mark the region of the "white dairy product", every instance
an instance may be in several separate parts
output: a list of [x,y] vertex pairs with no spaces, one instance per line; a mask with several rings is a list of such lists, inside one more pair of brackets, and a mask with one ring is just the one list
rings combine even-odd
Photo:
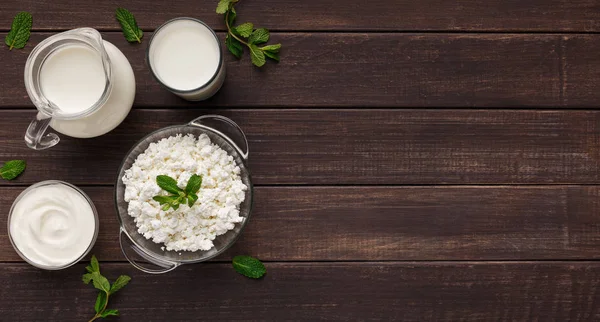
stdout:
[[59,268],[71,264],[85,254],[95,237],[96,233],[96,218],[91,205],[78,191],[67,185],[58,182],[34,187],[19,198],[12,210],[9,225],[11,240],[22,255],[37,266],[48,268]]
[[[134,101],[136,91],[135,78],[132,67],[123,53],[114,45],[104,40],[103,44],[111,63],[111,77],[112,89],[106,102],[97,111],[90,115],[82,118],[71,120],[63,120],[54,118],[50,124],[52,128],[60,133],[73,137],[82,138],[89,138],[99,136],[111,131],[119,125],[126,117],[130,111]],[[77,91],[70,88],[63,88],[64,96],[72,95],[78,97]],[[90,98],[93,96],[85,93],[85,97]],[[81,80],[85,81],[86,77],[81,76]],[[65,107],[58,105],[62,109],[66,109]],[[104,73],[102,75],[104,83]]]
[[[177,91],[175,93],[187,99],[194,100],[204,99],[214,94],[222,85],[225,75],[221,60],[221,52],[219,41],[211,30],[203,24],[197,21],[189,19],[176,19],[160,27],[152,37],[148,56],[150,66],[156,77],[166,86]],[[191,91],[202,88],[197,91]]]
[[88,109],[96,103],[101,97],[106,85],[106,79],[101,58],[99,54],[93,49],[84,45],[73,44],[61,47],[56,50],[46,59],[42,65],[40,73],[40,84],[41,90],[45,97],[58,106],[60,110],[67,114],[72,114],[82,112]]
[[[203,133],[198,139],[191,134],[185,136],[179,135],[170,137],[151,144],[136,160],[130,169],[126,170],[122,179],[125,186],[124,200],[128,202],[128,214],[134,218],[140,234],[156,243],[163,243],[168,251],[194,251],[211,249],[215,238],[234,228],[235,224],[244,220],[239,211],[240,205],[245,199],[246,186],[241,180],[239,167],[228,153],[211,142],[208,136]],[[178,210],[171,209],[163,211],[159,203],[153,200],[154,196],[168,194],[156,184],[156,176],[167,175],[177,180],[179,187],[183,189],[193,174],[202,175],[202,185],[198,195],[199,199],[191,208],[186,205],[181,205]]]

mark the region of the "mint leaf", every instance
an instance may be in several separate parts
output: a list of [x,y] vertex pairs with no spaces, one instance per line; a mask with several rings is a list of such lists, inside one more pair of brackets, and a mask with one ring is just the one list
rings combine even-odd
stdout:
[[183,191],[183,190],[178,187],[177,182],[176,180],[168,176],[164,175],[158,175],[156,179],[158,186],[162,189],[173,194],[178,194]]
[[170,205],[178,199],[178,197],[174,196],[156,196],[152,199],[156,201],[161,205],[167,204]]
[[202,182],[202,176],[196,175],[198,174],[193,174],[190,178],[186,186],[185,191],[188,194],[194,194],[198,192],[201,186]]
[[98,272],[99,274],[100,270],[99,267],[99,263],[95,255],[92,255],[90,263],[91,270],[92,274],[94,272]]
[[263,276],[266,272],[266,268],[265,268],[264,264],[257,259],[249,256],[235,256],[233,259],[232,264],[235,270],[239,273],[247,277],[254,278],[259,278]]
[[92,279],[93,285],[96,289],[101,290],[108,293],[110,290],[110,284],[108,280],[98,272],[94,272],[93,274],[92,272]]
[[136,42],[140,43],[143,36],[143,32],[138,26],[135,18],[131,12],[124,8],[116,8],[116,18],[120,24],[124,35],[128,42]]
[[281,44],[276,44],[272,45],[269,45],[261,47],[260,48],[264,53],[266,57],[270,58],[274,60],[279,61],[280,59],[279,55],[279,51],[281,47]]
[[126,275],[122,275],[117,278],[117,279],[113,284],[110,289],[110,294],[113,294],[128,284],[131,279],[132,278]]
[[32,15],[27,12],[19,12],[15,17],[12,22],[11,29],[5,38],[5,44],[9,46],[9,50],[16,48],[21,49],[25,46],[30,36],[30,32],[32,27]]
[[230,7],[232,8],[227,12],[225,16],[226,22],[228,25],[229,26],[233,26],[235,22],[237,15],[236,11],[234,7]]
[[261,50],[266,51],[272,52],[274,53],[278,53],[281,47],[281,44],[275,44],[273,45],[269,45],[261,47],[260,48]]
[[269,51],[263,51],[264,55],[269,58],[270,58],[279,62],[280,60],[279,54]]
[[260,67],[264,65],[266,61],[264,53],[257,46],[253,44],[250,45],[251,57],[252,63],[257,66]]
[[96,313],[100,313],[105,307],[107,303],[108,297],[107,299],[107,294],[104,292],[99,292],[97,298],[94,308]]
[[115,309],[108,309],[104,311],[100,314],[101,319],[102,318],[105,318],[109,316],[117,316],[119,315],[119,311]]
[[253,30],[253,24],[251,23],[245,23],[235,27],[235,29],[242,37],[247,38],[252,34]]
[[237,58],[240,59],[243,53],[243,45],[236,39],[230,35],[228,34],[225,41],[226,45],[226,46],[231,53]]
[[95,303],[94,307],[96,314],[89,321],[93,321],[100,318],[119,315],[118,310],[110,309],[112,310],[106,309],[110,295],[116,292],[128,284],[131,279],[128,275],[123,275],[119,276],[112,286],[106,278],[99,273],[99,264],[96,257],[93,254],[90,263],[86,268],[89,273],[84,274],[82,278],[83,282],[87,284],[92,280],[94,287],[100,290]]
[[83,275],[82,279],[85,284],[89,284],[92,279],[92,274],[88,273]]
[[25,169],[26,167],[26,162],[22,160],[13,160],[6,162],[0,169],[0,177],[1,177],[6,180],[12,180],[19,176]]
[[163,189],[173,194],[168,196],[154,196],[152,199],[160,203],[162,211],[166,211],[170,208],[177,210],[181,204],[188,204],[191,208],[198,198],[196,194],[201,187],[203,177],[196,174],[193,174],[188,181],[185,190],[180,189],[177,185],[176,180],[165,175],[161,175],[157,176],[157,184]]
[[225,14],[229,9],[229,5],[230,7],[231,0],[220,0],[217,7],[216,12],[216,13],[221,14]]
[[195,194],[189,194],[188,197],[188,206],[191,207],[193,206],[198,199],[198,196]]
[[256,29],[250,36],[248,39],[249,44],[259,44],[264,43],[268,41],[270,37],[270,35],[268,30],[264,28],[259,28],[261,29]]
[[[238,60],[243,54],[245,45],[250,49],[251,60],[253,64],[259,67],[263,66],[268,58],[279,61],[279,51],[281,44],[270,45],[263,49],[255,46],[256,45],[266,43],[270,37],[269,31],[264,28],[253,30],[254,24],[248,22],[234,27],[234,23],[237,17],[236,11],[234,7],[239,0],[220,0],[217,7],[216,12],[225,15],[224,19],[228,31],[225,40],[226,47]],[[192,202],[188,197],[188,203]],[[246,42],[244,38],[248,38]]]

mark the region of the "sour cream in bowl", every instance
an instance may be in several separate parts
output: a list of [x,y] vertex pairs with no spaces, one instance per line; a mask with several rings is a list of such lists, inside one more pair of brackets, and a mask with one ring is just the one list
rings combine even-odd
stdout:
[[68,267],[76,263],[88,254],[95,242],[98,234],[98,217],[97,212],[90,198],[82,191],[76,187],[66,182],[50,180],[34,184],[22,192],[13,203],[8,219],[8,228],[10,240],[18,255],[33,266],[48,270],[56,270]]

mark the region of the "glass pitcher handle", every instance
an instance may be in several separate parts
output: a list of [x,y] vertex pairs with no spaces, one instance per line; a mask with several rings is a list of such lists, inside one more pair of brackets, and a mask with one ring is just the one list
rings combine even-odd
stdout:
[[28,147],[35,150],[43,150],[52,147],[58,143],[60,139],[56,134],[52,133],[45,134],[46,131],[52,119],[52,117],[48,115],[41,112],[38,112],[35,119],[31,122],[26,132],[25,137],[25,141]]
[[[249,148],[247,137],[239,125],[229,118],[219,115],[205,115],[200,117],[199,117],[189,123],[189,125],[200,127],[207,127],[222,134],[233,146],[240,154],[244,160],[248,160]],[[226,125],[226,127],[222,127],[222,125]]]

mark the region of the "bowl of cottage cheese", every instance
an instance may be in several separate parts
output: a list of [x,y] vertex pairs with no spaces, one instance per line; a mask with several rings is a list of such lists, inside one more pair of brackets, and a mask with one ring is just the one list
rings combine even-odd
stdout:
[[[252,183],[246,163],[248,156],[248,144],[245,134],[237,124],[226,117],[215,115],[205,115],[185,125],[171,126],[152,132],[135,145],[126,156],[118,173],[115,194],[117,212],[121,227],[120,242],[124,255],[136,268],[149,273],[162,273],[167,272],[183,264],[198,263],[217,256],[233,245],[249,220],[252,206]],[[158,186],[156,178],[161,175],[170,176],[182,190],[193,175],[201,176],[202,181],[196,202],[191,206],[183,202],[178,208],[165,209],[154,197],[167,194]]]

